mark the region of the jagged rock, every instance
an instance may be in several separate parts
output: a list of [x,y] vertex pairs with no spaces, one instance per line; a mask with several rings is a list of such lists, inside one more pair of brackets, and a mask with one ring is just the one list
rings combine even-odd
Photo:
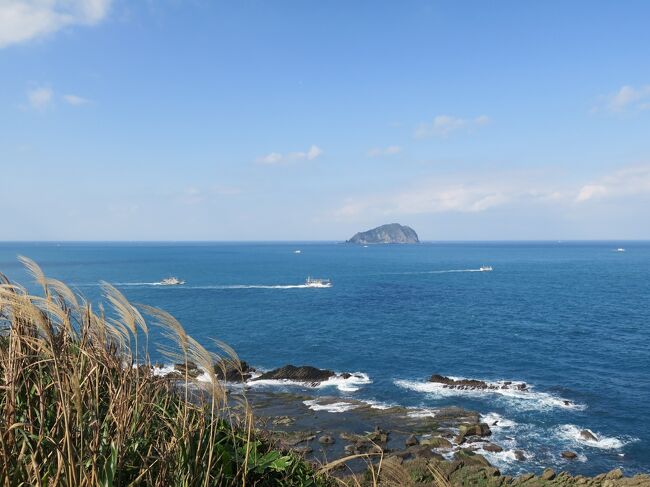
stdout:
[[482,437],[491,435],[491,431],[489,427],[486,423],[478,423],[476,424],[461,424],[459,428],[459,433],[455,440],[457,444],[463,443],[467,437],[472,436],[478,436]]
[[573,459],[577,458],[577,454],[575,452],[571,451],[563,451],[561,454],[562,457],[566,459]]
[[419,442],[415,435],[410,435],[405,441],[405,445],[408,447],[417,445]]
[[606,474],[605,478],[609,480],[617,480],[623,478],[624,474],[622,470],[618,468],[611,471]]
[[584,429],[580,431],[580,437],[585,440],[590,441],[598,441],[598,438],[591,431],[587,429]]
[[362,244],[407,244],[420,243],[417,234],[411,227],[401,225],[397,223],[393,223],[380,226],[370,230],[358,233],[348,240],[347,243]]
[[286,365],[286,366],[267,372],[252,380],[290,380],[315,384],[325,381],[334,376],[334,372],[328,370],[320,369],[310,366],[300,366]]
[[553,480],[556,476],[556,472],[551,468],[546,468],[540,477],[542,480],[546,480],[548,481]]
[[428,381],[430,382],[442,384],[446,388],[464,390],[489,390],[506,389],[527,390],[527,385],[524,383],[514,384],[511,382],[505,382],[501,385],[495,384],[490,384],[484,381],[473,379],[454,379],[437,374],[433,374]]

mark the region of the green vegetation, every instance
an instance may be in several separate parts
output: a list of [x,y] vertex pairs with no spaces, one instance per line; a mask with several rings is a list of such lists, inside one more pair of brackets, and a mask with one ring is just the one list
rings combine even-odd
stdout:
[[[254,431],[252,414],[244,398],[230,399],[215,370],[214,363],[225,369],[240,364],[235,353],[225,345],[218,343],[219,354],[210,353],[188,335],[178,321],[164,311],[144,306],[134,306],[116,289],[105,283],[103,287],[108,309],[96,308],[59,281],[45,277],[39,267],[29,259],[21,258],[43,290],[43,296],[32,295],[0,274],[0,486],[121,486],[140,485],[163,486],[219,486],[242,485],[325,486],[331,481],[320,476],[301,457],[275,450]],[[154,375],[147,353],[149,326],[160,326],[176,346],[174,350],[165,349],[166,356],[187,366],[191,362],[199,366],[207,379],[199,384],[186,374],[180,384]]]

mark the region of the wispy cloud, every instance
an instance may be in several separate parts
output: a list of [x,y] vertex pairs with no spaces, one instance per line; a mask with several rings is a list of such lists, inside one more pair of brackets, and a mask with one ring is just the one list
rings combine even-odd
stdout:
[[191,186],[178,192],[175,196],[177,201],[185,205],[196,205],[201,204],[207,201],[215,199],[219,197],[230,197],[239,195],[242,192],[241,188],[230,186],[216,184],[205,187]]
[[587,202],[611,198],[650,196],[650,164],[616,170],[598,179],[586,183],[574,182],[564,182],[562,178],[550,178],[549,171],[512,174],[507,173],[474,175],[458,174],[443,178],[416,182],[406,187],[399,187],[379,193],[356,195],[347,199],[331,213],[336,219],[353,220],[390,216],[447,213],[479,213],[506,206],[539,205],[554,205],[566,209],[584,206]]
[[90,102],[91,101],[87,99],[76,95],[70,94],[66,94],[68,95],[63,95],[63,98],[65,102],[73,106],[77,106],[84,105]]
[[579,203],[584,203],[588,201],[614,197],[619,197],[632,196],[642,194],[646,194],[650,195],[650,165],[625,168],[605,176],[597,180],[584,185],[578,191],[575,201]]
[[401,147],[396,145],[391,145],[384,148],[378,148],[380,147],[370,149],[366,154],[370,157],[378,157],[395,155],[401,152]]
[[69,26],[78,25],[92,25],[96,24],[105,18],[110,6],[111,0],[1,0],[0,5],[0,48],[13,44],[24,42],[50,34]]
[[419,138],[438,137],[445,138],[454,132],[463,131],[470,131],[476,128],[486,125],[490,122],[490,118],[484,114],[471,119],[460,118],[448,115],[439,115],[434,118],[432,122],[425,122],[420,124],[415,130],[414,137]]
[[628,110],[643,110],[650,109],[650,85],[636,87],[625,85],[620,88],[617,92],[609,95],[599,97],[600,103],[591,109],[595,112],[605,110],[615,112],[622,112]]
[[321,148],[315,145],[311,145],[307,151],[303,152],[292,152],[285,154],[273,152],[255,159],[258,164],[273,165],[284,164],[306,160],[309,161],[313,160],[319,157],[323,152]]
[[48,87],[37,87],[32,89],[28,90],[26,95],[30,107],[36,110],[44,110],[52,104],[53,100],[54,94],[52,89]]

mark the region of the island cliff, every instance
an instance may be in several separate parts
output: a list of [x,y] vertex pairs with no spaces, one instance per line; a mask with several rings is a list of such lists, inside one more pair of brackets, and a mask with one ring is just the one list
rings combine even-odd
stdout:
[[363,232],[356,233],[347,243],[362,244],[408,244],[419,243],[418,235],[412,228],[395,223],[383,225],[373,229]]

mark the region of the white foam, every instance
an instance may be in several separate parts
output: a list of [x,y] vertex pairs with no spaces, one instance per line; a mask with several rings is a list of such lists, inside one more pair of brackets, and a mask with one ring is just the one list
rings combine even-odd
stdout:
[[247,385],[254,387],[259,386],[292,386],[307,387],[316,389],[320,389],[330,387],[334,387],[343,392],[354,392],[359,390],[361,386],[372,382],[367,374],[359,372],[354,372],[347,378],[343,378],[338,374],[325,381],[313,383],[298,381],[279,379],[260,380],[248,381]]
[[348,411],[360,407],[359,404],[355,404],[341,401],[337,402],[329,403],[319,403],[319,399],[307,400],[302,402],[311,409],[315,411],[326,411],[332,413],[338,413]]
[[503,417],[499,414],[494,412],[489,413],[481,416],[481,421],[485,423],[489,426],[492,431],[495,431],[508,428],[513,428],[518,425],[516,422]]
[[[627,444],[633,441],[637,441],[636,437],[624,440],[614,437],[608,437],[585,428],[581,428],[575,425],[570,424],[566,424],[558,427],[556,431],[557,436],[563,439],[568,440],[576,444],[603,449],[618,449],[622,448]],[[582,437],[581,433],[582,429],[588,431],[595,436],[597,440],[586,439]]]
[[[529,385],[523,390],[516,387],[523,382],[502,380],[494,381],[484,381],[493,388],[481,389],[477,388],[471,389],[463,389],[445,386],[445,384],[425,381],[395,380],[394,384],[400,387],[438,397],[463,396],[478,397],[489,395],[502,397],[510,402],[514,406],[520,409],[531,410],[540,410],[557,408],[583,410],[585,406],[548,393],[535,391],[533,387]],[[449,378],[455,380],[463,380],[463,378],[449,376]]]

